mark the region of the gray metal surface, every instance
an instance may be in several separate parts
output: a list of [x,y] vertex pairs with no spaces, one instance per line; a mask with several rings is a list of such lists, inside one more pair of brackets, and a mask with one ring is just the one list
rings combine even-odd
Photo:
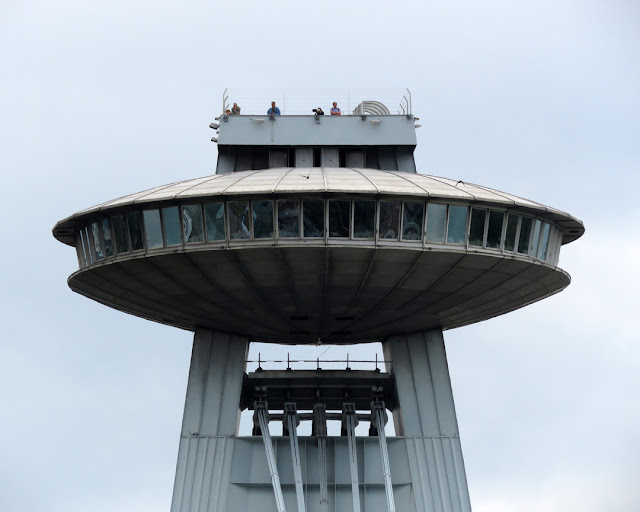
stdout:
[[220,120],[218,140],[219,145],[309,146],[313,147],[326,146],[334,146],[417,145],[414,118],[402,115],[390,116],[368,116],[365,120],[358,116],[332,116],[328,115],[316,117],[312,115],[292,116],[278,116],[271,118],[265,115],[251,116],[229,116]]
[[[390,338],[384,345],[386,359],[393,360],[389,370],[394,371],[399,399],[393,410],[398,437],[374,438],[327,437],[321,420],[314,428],[318,437],[299,437],[295,459],[289,437],[237,437],[234,432],[238,421],[239,387],[246,344],[239,339],[200,329],[194,338],[194,348],[187,395],[172,507],[172,512],[218,512],[259,510],[263,512],[279,512],[298,509],[300,479],[305,492],[307,512],[342,512],[353,509],[357,489],[362,510],[369,512],[389,512],[388,500],[392,495],[396,510],[404,512],[469,512],[470,508],[466,479],[442,335],[438,330]],[[272,480],[275,474],[279,483],[276,502]],[[261,432],[269,432],[264,413]],[[379,408],[378,425],[384,424],[383,411]],[[294,460],[301,464],[298,472]],[[387,447],[385,456],[381,442]]]
[[390,335],[434,328],[452,328],[473,323],[511,311],[559,292],[570,283],[569,274],[551,265],[498,255],[470,254],[463,251],[396,250],[391,248],[341,247],[264,247],[238,250],[209,250],[187,253],[177,251],[156,256],[136,257],[79,271],[70,277],[69,286],[75,291],[109,306],[141,317],[191,330],[201,327],[246,335],[255,340],[295,343],[313,343],[320,339],[328,343],[347,343],[377,340]]
[[242,383],[248,346],[248,339],[202,329],[195,332],[180,440],[171,512],[205,512],[213,509],[223,511],[228,495],[228,476],[232,466],[233,437],[237,434]]
[[473,203],[517,208],[522,211],[540,215],[562,227],[564,231],[563,244],[574,240],[584,233],[584,227],[581,221],[562,211],[514,195],[480,186],[440,177],[396,171],[365,169],[316,167],[318,168],[277,168],[258,171],[248,171],[204,177],[163,186],[121,197],[81,211],[57,223],[53,231],[54,236],[63,242],[71,245],[75,244],[73,228],[87,222],[92,214],[123,210],[129,207],[148,207],[177,200],[197,200],[212,196],[236,196],[243,197],[270,194],[280,195],[297,194],[366,194],[430,198]]
[[389,370],[395,374],[398,404],[393,411],[396,434],[407,439],[408,457],[407,461],[411,474],[422,484],[414,486],[416,510],[470,512],[471,508],[457,421],[443,337],[441,330],[434,329],[424,332],[390,337],[383,345],[385,360],[392,361]]

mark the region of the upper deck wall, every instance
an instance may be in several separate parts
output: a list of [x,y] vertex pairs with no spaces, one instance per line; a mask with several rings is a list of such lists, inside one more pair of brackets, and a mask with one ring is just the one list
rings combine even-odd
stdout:
[[417,142],[415,130],[415,122],[413,117],[404,115],[382,116],[364,116],[354,115],[332,116],[328,115],[320,116],[307,115],[297,116],[245,116],[223,116],[219,121],[218,145],[311,146],[317,147],[322,146],[415,146]]

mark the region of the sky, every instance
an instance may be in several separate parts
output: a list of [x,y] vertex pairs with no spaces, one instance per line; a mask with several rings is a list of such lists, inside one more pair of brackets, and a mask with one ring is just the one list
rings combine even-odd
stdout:
[[[120,313],[70,292],[65,279],[78,268],[74,250],[51,237],[53,224],[72,213],[110,199],[163,184],[213,174],[217,155],[208,124],[219,111],[224,88],[283,89],[409,88],[420,124],[416,161],[419,172],[481,184],[553,206],[585,221],[586,235],[562,249],[559,266],[572,275],[572,284],[562,293],[502,317],[444,333],[472,505],[474,512],[602,511],[633,512],[640,510],[640,341],[637,328],[640,242],[637,192],[640,184],[640,4],[632,0],[444,1],[261,2],[0,0],[0,179],[4,190],[0,300],[0,508],[3,512],[150,511],[169,510],[190,354],[191,334]],[[308,347],[305,353],[316,358],[326,347]],[[344,353],[332,348],[327,357]]]

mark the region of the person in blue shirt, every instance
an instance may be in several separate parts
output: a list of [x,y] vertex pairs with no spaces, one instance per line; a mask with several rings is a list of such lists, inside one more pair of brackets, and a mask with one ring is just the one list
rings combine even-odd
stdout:
[[271,104],[271,109],[270,107],[267,113],[270,116],[277,116],[281,115],[280,109],[277,107],[275,101],[272,101]]

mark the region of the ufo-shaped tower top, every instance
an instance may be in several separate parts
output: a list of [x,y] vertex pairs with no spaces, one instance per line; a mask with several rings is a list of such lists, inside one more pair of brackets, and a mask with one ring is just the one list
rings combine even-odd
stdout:
[[201,327],[249,336],[251,340],[290,343],[349,343],[381,340],[392,334],[459,327],[506,313],[561,291],[571,279],[558,265],[560,247],[583,235],[583,223],[566,213],[527,199],[477,185],[415,172],[415,119],[410,115],[373,115],[361,106],[353,116],[223,116],[219,121],[217,174],[167,185],[119,198],[82,211],[59,222],[54,229],[56,239],[76,247],[80,269],[68,278],[71,289],[109,306],[148,319],[192,330]]

